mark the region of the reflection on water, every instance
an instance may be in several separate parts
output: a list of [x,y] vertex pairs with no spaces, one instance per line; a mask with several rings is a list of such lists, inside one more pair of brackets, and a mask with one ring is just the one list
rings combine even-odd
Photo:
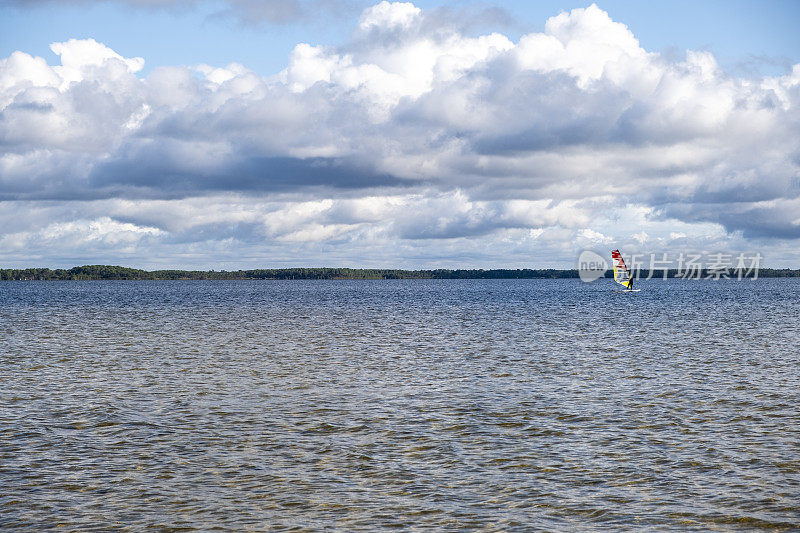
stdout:
[[576,280],[400,280],[394,281],[184,282],[7,282],[0,285],[0,529],[145,527],[196,528],[377,529],[390,527],[455,529],[694,528],[800,527],[800,299],[800,280],[722,281],[650,281],[636,294],[612,293],[610,282],[583,284]]

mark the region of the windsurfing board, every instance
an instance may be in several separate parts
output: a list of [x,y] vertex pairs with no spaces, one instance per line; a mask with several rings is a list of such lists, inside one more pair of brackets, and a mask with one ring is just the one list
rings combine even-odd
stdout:
[[638,292],[640,289],[630,289],[633,285],[633,279],[632,274],[625,263],[620,251],[618,250],[612,250],[612,263],[613,267],[614,281],[627,289],[623,290],[617,290],[612,292]]

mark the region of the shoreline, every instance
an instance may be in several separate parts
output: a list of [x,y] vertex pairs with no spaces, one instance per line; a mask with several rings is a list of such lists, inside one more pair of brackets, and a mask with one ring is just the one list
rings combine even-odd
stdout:
[[[201,280],[331,280],[454,279],[579,279],[578,269],[424,269],[416,270],[394,269],[370,269],[319,267],[309,268],[279,268],[220,271],[179,270],[175,269],[150,271],[111,265],[86,265],[65,269],[36,268],[14,269],[0,269],[0,281],[87,281],[104,280],[137,281],[179,280],[184,281]],[[760,268],[755,277],[751,271],[745,278],[800,278],[800,269],[782,269]],[[720,278],[720,272],[701,268],[686,279],[699,279]],[[639,279],[664,278],[664,270],[655,270],[651,276],[649,270],[640,270]],[[677,269],[666,270],[666,277],[672,279],[683,279]],[[614,274],[609,270],[601,277],[612,278]],[[732,269],[727,277],[737,279],[736,273]]]

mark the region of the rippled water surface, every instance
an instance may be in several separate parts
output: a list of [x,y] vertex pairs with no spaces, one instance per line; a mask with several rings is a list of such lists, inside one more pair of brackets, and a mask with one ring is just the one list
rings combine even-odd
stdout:
[[184,528],[373,530],[393,527],[442,530],[713,529],[800,528],[800,280],[763,279],[755,281],[649,281],[635,294],[613,293],[610,281],[583,284],[576,280],[3,282],[0,290],[0,529]]

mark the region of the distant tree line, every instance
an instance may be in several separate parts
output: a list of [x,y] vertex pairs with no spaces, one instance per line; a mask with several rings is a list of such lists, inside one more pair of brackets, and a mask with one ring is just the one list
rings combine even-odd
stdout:
[[[144,270],[112,265],[88,265],[64,269],[35,268],[17,269],[0,269],[0,280],[292,280],[331,280],[384,279],[555,279],[578,278],[578,271],[573,269],[459,269],[411,270],[389,269],[315,268],[256,269],[230,271]],[[771,278],[782,277],[800,277],[800,270],[760,268],[757,277]],[[674,269],[667,271],[667,278],[679,277],[680,272]],[[654,270],[652,277],[659,278],[664,276],[664,270]],[[713,276],[714,272],[700,271],[699,278]],[[648,277],[649,271],[640,271],[640,278]],[[604,277],[609,278],[614,275],[608,270]],[[734,272],[729,277],[736,277]]]

